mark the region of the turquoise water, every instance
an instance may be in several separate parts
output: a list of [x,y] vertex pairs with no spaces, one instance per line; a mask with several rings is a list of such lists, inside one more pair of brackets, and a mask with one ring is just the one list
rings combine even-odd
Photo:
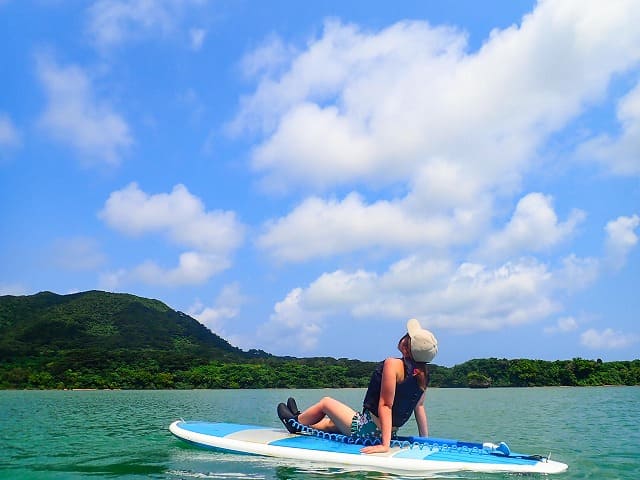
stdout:
[[[327,393],[357,407],[365,391],[357,389],[340,390],[140,391],[0,391],[0,478],[31,479],[78,479],[82,478],[163,479],[228,478],[249,480],[278,479],[396,479],[402,477],[364,472],[353,472],[311,464],[289,463],[277,460],[204,451],[175,439],[167,430],[168,424],[179,418],[279,426],[274,406],[292,393],[302,407]],[[428,391],[427,404],[431,435],[473,441],[506,441],[514,451],[544,454],[570,465],[568,472],[553,477],[560,479],[620,479],[637,480],[640,476],[640,387],[608,387],[604,388],[470,389],[432,389]],[[444,477],[470,479],[511,478],[515,475],[463,473]],[[410,420],[400,433],[415,434],[415,421]]]

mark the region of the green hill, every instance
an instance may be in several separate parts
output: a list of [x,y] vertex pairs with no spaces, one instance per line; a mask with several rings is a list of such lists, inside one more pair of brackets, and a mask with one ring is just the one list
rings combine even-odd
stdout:
[[56,388],[121,387],[142,388],[152,386],[172,386],[165,373],[185,370],[214,361],[229,362],[244,362],[256,356],[232,346],[185,313],[174,311],[162,302],[125,294],[91,291],[68,295],[58,295],[47,291],[29,296],[0,296],[0,387],[14,387]]
[[126,294],[90,291],[68,295],[58,295],[47,291],[29,296],[0,296],[0,388],[222,388],[363,386],[368,379],[372,363],[354,360],[323,358],[300,359],[275,357],[261,350],[244,351],[233,346],[184,313],[173,310],[162,302]]
[[56,355],[63,351],[93,349],[107,352],[122,349],[132,352],[153,350],[178,353],[210,360],[215,359],[236,360],[246,358],[247,354],[211,332],[201,324],[187,315],[173,310],[162,302],[125,294],[91,291],[68,295],[59,295],[49,292],[24,297],[0,296],[0,361],[26,357]]

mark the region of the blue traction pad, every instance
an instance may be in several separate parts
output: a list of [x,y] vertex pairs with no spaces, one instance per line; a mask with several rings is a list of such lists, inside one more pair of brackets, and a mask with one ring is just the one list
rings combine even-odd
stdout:
[[345,443],[317,437],[304,435],[298,435],[298,436],[275,441],[269,443],[270,445],[311,450],[323,451],[339,453],[356,454],[360,454],[360,450],[364,447],[361,445],[347,444]]
[[[530,465],[536,465],[537,460],[532,459],[494,455],[486,453],[457,450],[433,450],[426,448],[413,447],[402,450],[395,454],[393,458],[401,458],[450,462],[461,462],[491,464]],[[350,454],[359,454],[363,446],[339,442],[312,436],[300,435],[295,437],[270,442],[270,445],[294,448]]]

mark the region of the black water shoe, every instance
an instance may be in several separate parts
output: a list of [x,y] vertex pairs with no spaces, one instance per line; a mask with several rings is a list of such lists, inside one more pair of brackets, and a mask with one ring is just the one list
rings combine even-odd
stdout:
[[[278,416],[282,422],[285,427],[289,432],[294,434],[299,432],[299,427],[297,427],[297,421],[296,416],[289,409],[286,404],[280,403],[277,408],[277,412]],[[294,421],[296,422],[296,426],[294,426]]]
[[299,410],[297,405],[295,399],[291,397],[289,397],[286,404],[290,411],[296,416],[300,415],[300,410]]

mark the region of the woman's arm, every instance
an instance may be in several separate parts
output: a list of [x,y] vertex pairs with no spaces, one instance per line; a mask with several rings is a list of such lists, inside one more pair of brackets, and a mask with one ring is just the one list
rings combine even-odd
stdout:
[[392,410],[395,394],[396,385],[404,376],[404,366],[402,360],[391,358],[385,359],[382,375],[382,381],[378,411],[378,417],[380,421],[381,439],[381,444],[363,448],[362,453],[379,453],[388,451],[390,447],[392,428]]
[[426,389],[414,409],[414,414],[417,424],[419,432],[419,436],[423,437],[427,437],[429,433],[428,430],[428,421],[426,411],[424,407],[424,402],[426,393]]

